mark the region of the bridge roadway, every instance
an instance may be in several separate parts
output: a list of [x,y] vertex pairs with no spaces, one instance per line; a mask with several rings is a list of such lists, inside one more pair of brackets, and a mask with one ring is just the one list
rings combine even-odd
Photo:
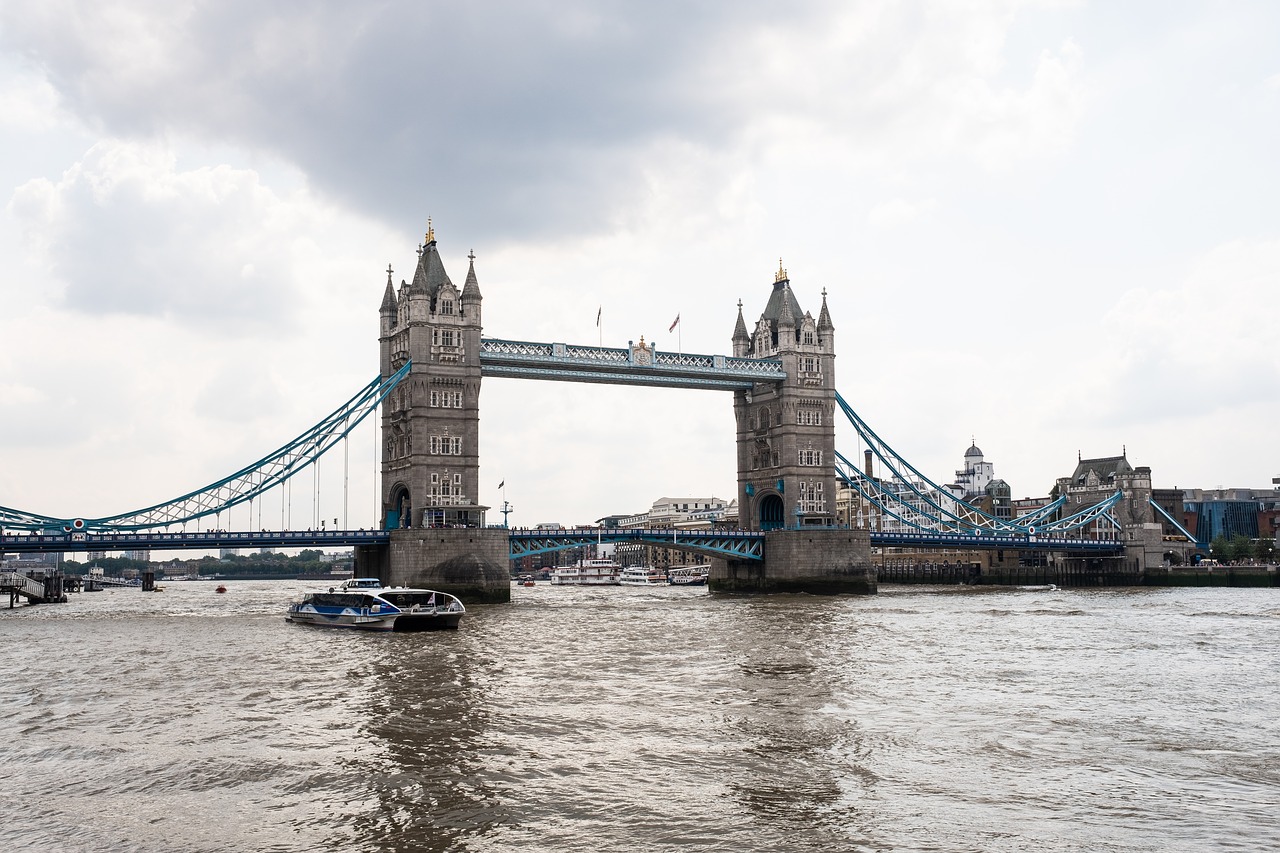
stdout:
[[[98,551],[214,549],[231,548],[298,548],[388,544],[391,536],[386,530],[324,530],[316,531],[234,531],[20,534],[0,535],[0,554]],[[513,528],[509,533],[511,558],[563,550],[591,543],[639,542],[732,559],[763,560],[765,535],[758,531],[615,528],[588,527],[547,530]],[[966,550],[1056,551],[1107,556],[1123,553],[1124,543],[1117,540],[1090,540],[989,534],[893,533],[871,532],[870,538],[872,546]]]

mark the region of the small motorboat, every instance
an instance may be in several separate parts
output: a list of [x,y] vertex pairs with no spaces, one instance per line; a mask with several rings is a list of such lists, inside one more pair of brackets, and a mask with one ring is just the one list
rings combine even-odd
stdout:
[[227,588],[223,585],[218,585],[215,590],[216,593],[222,594],[227,592]]

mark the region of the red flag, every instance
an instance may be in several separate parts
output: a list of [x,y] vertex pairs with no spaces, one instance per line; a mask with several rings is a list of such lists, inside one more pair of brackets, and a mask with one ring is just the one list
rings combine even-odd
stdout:
[[674,330],[680,322],[680,316],[679,313],[669,328],[669,332]]

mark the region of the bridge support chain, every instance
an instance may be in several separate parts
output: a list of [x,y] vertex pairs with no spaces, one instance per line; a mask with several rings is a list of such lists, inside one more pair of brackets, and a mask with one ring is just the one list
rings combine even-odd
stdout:
[[510,602],[511,578],[508,566],[508,532],[503,528],[410,528],[390,531],[390,543],[386,546],[358,546],[356,553],[356,575],[380,577],[384,584],[432,589],[455,595],[466,604]]
[[708,583],[711,590],[722,592],[806,593],[815,594],[874,594],[877,590],[877,575],[871,560],[869,533],[865,530],[845,529],[781,529],[765,532],[764,561],[712,559]]

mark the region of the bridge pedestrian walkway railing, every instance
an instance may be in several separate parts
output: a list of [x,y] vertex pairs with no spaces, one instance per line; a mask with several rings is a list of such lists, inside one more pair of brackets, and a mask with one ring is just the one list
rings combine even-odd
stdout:
[[483,376],[527,378],[632,385],[730,390],[748,390],[757,382],[777,382],[787,379],[781,361],[658,351],[655,347],[610,348],[568,344],[482,339],[479,355]]
[[119,533],[24,534],[0,536],[0,553],[42,553],[91,551],[160,550],[328,546],[370,544],[383,544],[389,541],[389,533],[383,530],[329,531],[269,531],[251,532],[214,530],[191,532],[141,532]]

